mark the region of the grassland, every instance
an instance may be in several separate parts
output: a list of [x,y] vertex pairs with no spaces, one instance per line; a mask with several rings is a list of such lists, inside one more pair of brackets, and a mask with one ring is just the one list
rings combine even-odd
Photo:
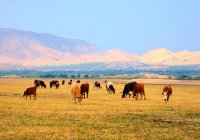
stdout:
[[[105,84],[101,90],[93,89],[93,84],[94,80],[81,79],[81,83],[86,82],[90,82],[90,88],[89,99],[84,99],[81,104],[73,104],[70,92],[70,86],[65,85],[61,86],[59,90],[49,88],[49,83],[50,79],[42,79],[48,84],[47,89],[43,89],[39,88],[37,91],[38,95],[36,100],[26,100],[21,95],[26,88],[32,86],[34,79],[12,78],[0,78],[0,139],[103,139],[132,139],[187,139],[200,139],[200,81],[160,81],[158,80],[154,81],[146,80],[145,83],[146,96],[147,100],[139,100],[137,101],[129,98],[123,99],[121,98],[121,94],[124,84],[120,84],[128,81],[115,81],[116,95],[106,93]],[[164,83],[168,83],[172,84],[174,92],[167,106],[164,102],[161,93]]]

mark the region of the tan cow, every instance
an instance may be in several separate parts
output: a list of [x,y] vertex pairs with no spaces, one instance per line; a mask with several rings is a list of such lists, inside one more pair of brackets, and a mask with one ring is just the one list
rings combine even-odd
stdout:
[[80,93],[80,89],[78,85],[77,84],[73,84],[71,88],[72,98],[72,99],[76,105],[77,101],[75,100],[78,99],[79,104],[82,100],[82,97]]

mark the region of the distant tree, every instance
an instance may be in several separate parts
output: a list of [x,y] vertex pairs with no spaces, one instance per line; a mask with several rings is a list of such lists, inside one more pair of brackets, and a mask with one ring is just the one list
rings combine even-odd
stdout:
[[77,78],[80,78],[82,76],[79,74],[77,74]]
[[49,78],[55,78],[56,76],[52,74],[46,74],[40,77]]
[[71,75],[71,78],[76,78],[76,75]]
[[90,75],[86,74],[85,73],[84,78],[89,78],[89,76]]
[[60,74],[59,78],[60,77],[62,78],[66,78],[69,77],[65,74]]

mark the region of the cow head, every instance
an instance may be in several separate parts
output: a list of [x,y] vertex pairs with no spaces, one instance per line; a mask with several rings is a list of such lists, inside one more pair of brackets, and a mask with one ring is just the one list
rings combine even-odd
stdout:
[[24,93],[22,93],[23,98],[26,94],[26,91],[24,91]]
[[78,96],[80,97],[77,97],[78,99],[79,104],[82,100],[82,96]]
[[129,92],[128,89],[127,85],[125,85],[124,88],[123,92],[121,92],[122,94],[122,98],[125,98]]

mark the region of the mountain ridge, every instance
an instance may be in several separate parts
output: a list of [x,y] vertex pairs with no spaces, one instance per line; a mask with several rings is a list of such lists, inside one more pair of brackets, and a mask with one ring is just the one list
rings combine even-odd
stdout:
[[111,63],[114,62],[117,67],[117,62],[121,63],[125,62],[129,62],[133,65],[141,65],[145,64],[155,66],[159,66],[167,65],[165,66],[200,64],[198,60],[200,56],[200,51],[192,52],[185,50],[178,52],[172,52],[167,49],[163,48],[159,48],[149,51],[142,55],[138,55],[114,48],[110,50],[103,50],[99,48],[95,45],[87,42],[83,40],[75,39],[69,39],[61,37],[56,36],[48,33],[37,33],[29,31],[25,31],[13,29],[5,28],[0,28],[0,64],[18,64],[24,66],[31,66],[54,65],[63,65],[84,63],[99,62],[107,62]]

